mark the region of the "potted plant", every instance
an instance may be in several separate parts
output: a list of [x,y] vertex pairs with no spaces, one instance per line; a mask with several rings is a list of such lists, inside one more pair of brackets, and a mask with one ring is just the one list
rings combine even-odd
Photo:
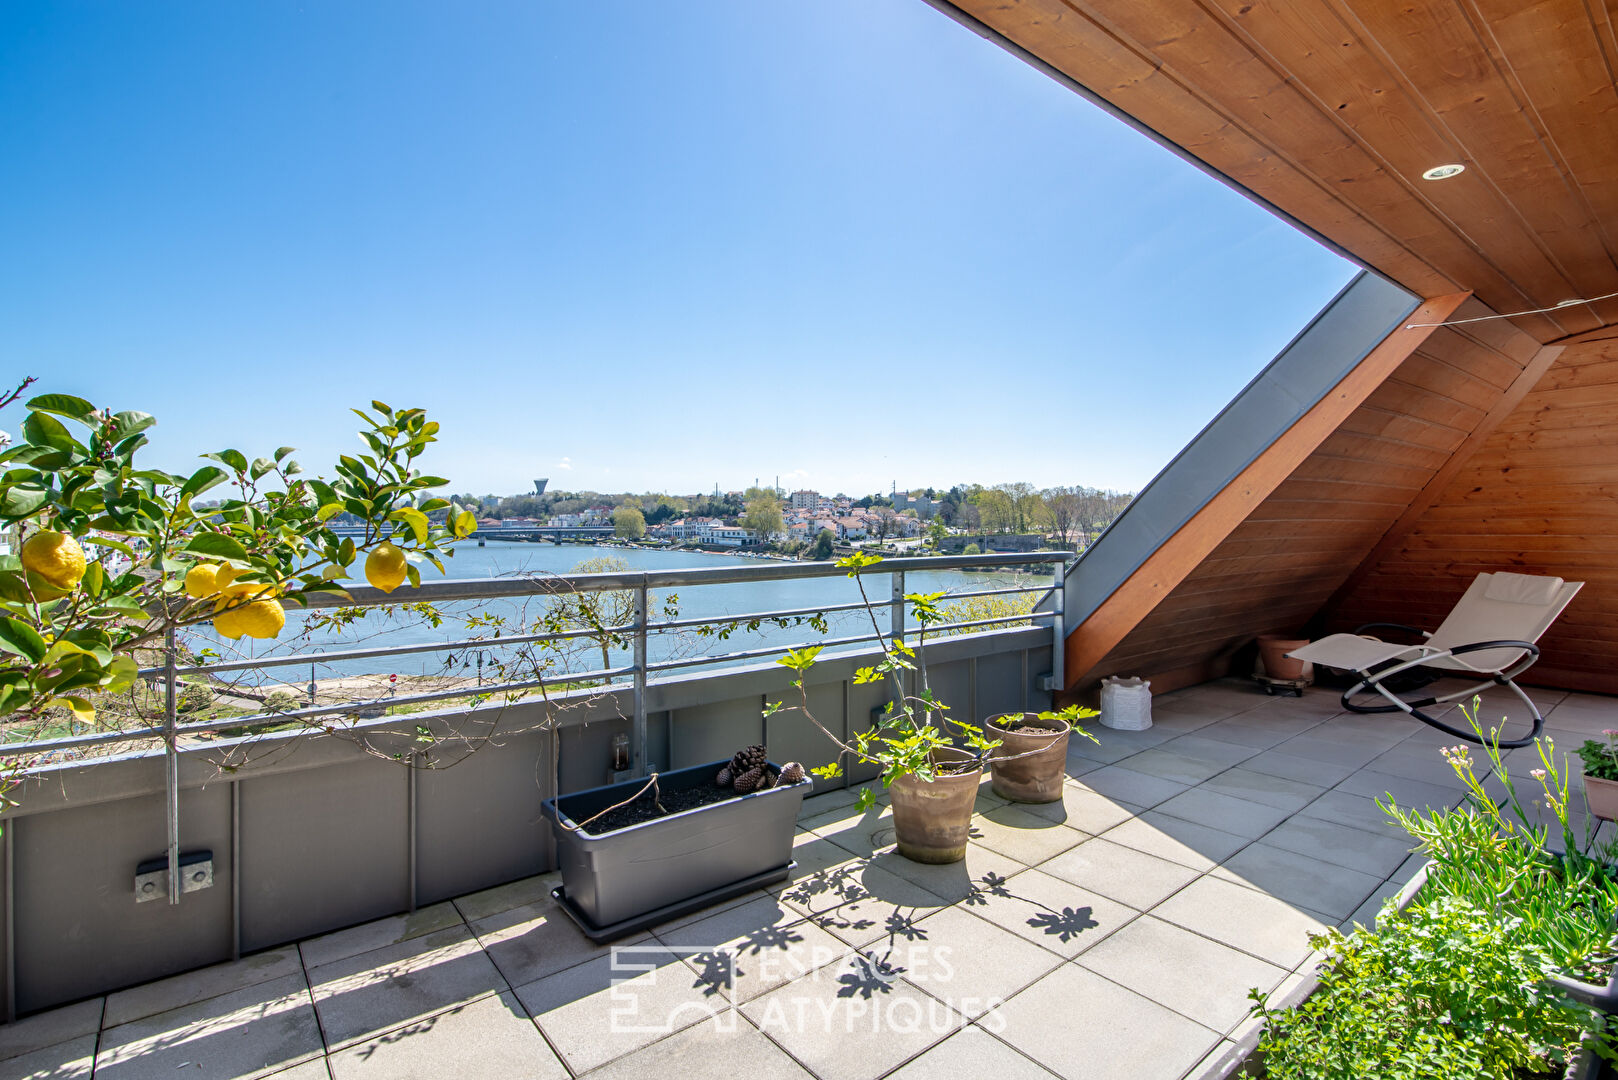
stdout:
[[589,938],[598,942],[611,940],[785,877],[790,873],[795,824],[805,791],[813,784],[795,761],[778,767],[767,760],[764,745],[745,747],[732,758],[543,800],[542,811],[551,822],[563,884],[552,895]]
[[1086,719],[1099,715],[1095,709],[1073,709],[1071,717],[1053,712],[1021,712],[992,716],[986,724],[999,735],[1002,743],[989,757],[992,790],[999,796],[1013,802],[1046,803],[1060,800],[1066,776],[1066,758],[1070,735],[1075,732],[1095,742],[1097,737],[1074,723],[1075,719]]
[[[895,693],[873,728],[845,742],[814,717],[808,705],[806,674],[815,664],[821,645],[790,651],[777,662],[797,673],[791,684],[800,694],[799,704],[771,703],[764,712],[767,717],[784,710],[802,712],[840,751],[832,761],[811,771],[828,780],[842,775],[844,758],[879,767],[882,784],[890,791],[898,853],[917,862],[937,864],[956,862],[964,857],[975,800],[985,763],[1002,743],[980,727],[948,716],[949,706],[937,698],[929,685],[925,656],[927,628],[949,621],[950,616],[938,606],[945,592],[905,595],[920,629],[915,649],[899,636],[888,638],[877,624],[875,609],[860,578],[861,572],[880,563],[882,558],[858,552],[837,562],[856,582],[884,654],[878,663],[856,669],[855,684],[890,682]],[[1070,724],[1081,717],[1077,707],[1048,715]],[[863,811],[876,801],[874,789],[861,790],[857,807]],[[913,671],[920,688],[910,693],[905,684]],[[1008,753],[1002,760],[1009,761],[1025,755]]]
[[1577,749],[1584,766],[1584,792],[1590,813],[1597,817],[1608,820],[1618,820],[1618,745],[1614,741],[1618,736],[1618,730],[1607,729],[1603,731],[1604,741],[1588,740]]

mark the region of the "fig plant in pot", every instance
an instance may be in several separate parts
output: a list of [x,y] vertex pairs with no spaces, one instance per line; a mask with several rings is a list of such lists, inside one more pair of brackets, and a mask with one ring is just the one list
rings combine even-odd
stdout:
[[[925,654],[927,629],[949,621],[950,616],[938,606],[946,593],[911,593],[903,597],[919,628],[914,649],[900,636],[884,636],[860,575],[883,560],[859,551],[837,562],[856,581],[883,654],[879,662],[856,670],[854,684],[890,683],[894,695],[874,726],[845,742],[819,721],[809,707],[806,677],[817,661],[821,645],[792,650],[777,661],[797,674],[790,685],[799,692],[799,703],[771,702],[764,715],[795,711],[801,713],[839,750],[833,761],[810,771],[827,780],[843,775],[844,760],[879,767],[882,785],[890,792],[898,853],[917,862],[939,864],[959,861],[965,854],[973,811],[985,764],[1004,741],[983,728],[948,716],[950,707],[935,696],[928,678]],[[1077,707],[1047,715],[1066,726],[1081,717]],[[876,801],[875,789],[863,788],[856,805],[862,812]],[[1013,752],[999,758],[1007,763],[1027,755]],[[1052,739],[1048,737],[1031,753],[1045,752]],[[907,686],[912,677],[917,687],[913,693]]]
[[1023,712],[998,715],[987,720],[988,727],[1000,736],[1001,745],[992,752],[989,760],[992,790],[999,796],[1013,802],[1048,803],[1061,799],[1066,775],[1066,759],[1070,736],[1074,733],[1098,743],[1095,736],[1075,722],[1100,715],[1095,709],[1072,707],[1062,712]]

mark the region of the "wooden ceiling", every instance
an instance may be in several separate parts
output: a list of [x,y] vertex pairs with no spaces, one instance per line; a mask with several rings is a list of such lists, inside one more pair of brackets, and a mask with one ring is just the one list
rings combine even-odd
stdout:
[[[1123,0],[932,0],[967,16],[1378,272],[1423,298],[1468,290],[1495,312],[1523,311],[1618,291],[1618,6],[1612,0]],[[1618,323],[1618,298],[1512,320],[1541,344]],[[1454,161],[1467,169],[1450,180],[1424,181],[1423,170]]]

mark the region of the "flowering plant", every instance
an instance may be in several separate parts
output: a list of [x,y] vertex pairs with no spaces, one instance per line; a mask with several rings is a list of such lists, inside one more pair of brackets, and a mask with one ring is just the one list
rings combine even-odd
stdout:
[[1583,762],[1586,777],[1618,781],[1618,736],[1618,729],[1607,729],[1602,732],[1605,742],[1592,739],[1585,742],[1578,748],[1578,753]]

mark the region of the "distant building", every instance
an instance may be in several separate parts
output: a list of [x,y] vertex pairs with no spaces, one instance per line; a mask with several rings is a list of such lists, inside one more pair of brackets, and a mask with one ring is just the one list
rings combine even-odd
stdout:
[[921,519],[931,519],[936,513],[939,505],[936,500],[923,496],[912,496],[906,491],[899,491],[895,490],[892,495],[893,508],[900,513],[906,509],[914,509]]
[[810,490],[801,490],[792,493],[790,500],[791,508],[795,510],[812,510],[818,508],[820,501],[820,493]]
[[543,496],[545,492],[548,483],[548,479],[537,479],[533,481],[535,488],[535,492],[536,496]]

